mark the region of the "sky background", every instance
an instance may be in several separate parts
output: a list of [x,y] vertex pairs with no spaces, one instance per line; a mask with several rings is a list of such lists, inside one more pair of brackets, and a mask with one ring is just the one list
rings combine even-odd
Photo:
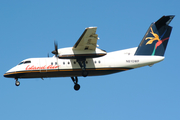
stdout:
[[[179,75],[180,59],[179,50],[180,52],[180,42],[179,38],[180,30],[180,0],[174,0],[167,1],[161,0],[110,0],[92,0],[88,1],[80,0],[73,1],[51,0],[12,0],[4,1],[0,0],[0,38],[1,42],[0,47],[1,62],[0,77],[1,82],[0,87],[0,119],[3,120],[74,120],[180,120],[180,79]],[[78,92],[73,89],[74,84],[69,77],[55,78],[45,78],[44,81],[40,79],[20,79],[21,85],[18,87],[15,86],[15,80],[10,78],[4,78],[3,74],[24,59],[35,57],[46,57],[48,53],[53,56],[50,52],[54,50],[54,40],[57,40],[59,48],[68,47],[72,47],[81,35],[86,27],[97,26],[97,33],[100,39],[98,41],[99,48],[103,49],[109,52],[138,46],[151,23],[156,21],[164,15],[176,15],[170,24],[173,28],[168,46],[165,55],[165,60],[156,64],[152,67],[144,67],[128,71],[105,76],[91,77],[79,77],[79,83],[82,87]]]

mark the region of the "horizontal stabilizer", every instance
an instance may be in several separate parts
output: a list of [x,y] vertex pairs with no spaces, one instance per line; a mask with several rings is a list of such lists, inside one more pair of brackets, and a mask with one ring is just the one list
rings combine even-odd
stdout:
[[157,22],[156,20],[155,24],[158,31],[162,26],[169,25],[169,24],[175,16],[173,15],[169,15],[171,16],[165,16],[161,17]]

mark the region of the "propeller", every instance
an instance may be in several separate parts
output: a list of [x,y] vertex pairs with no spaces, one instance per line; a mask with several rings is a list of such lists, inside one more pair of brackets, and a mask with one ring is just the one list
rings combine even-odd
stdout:
[[54,41],[54,45],[55,49],[56,50],[52,51],[52,54],[55,54],[56,58],[58,54],[58,47],[57,42]]

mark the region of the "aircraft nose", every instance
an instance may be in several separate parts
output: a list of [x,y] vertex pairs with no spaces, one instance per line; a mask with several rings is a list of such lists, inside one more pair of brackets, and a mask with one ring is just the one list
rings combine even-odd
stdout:
[[7,78],[10,76],[8,72],[7,71],[4,75],[4,77],[8,77]]
[[4,77],[11,78],[15,78],[16,76],[16,72],[14,68],[16,67],[12,68],[5,73],[4,76]]
[[4,77],[9,78],[14,78],[18,77],[16,73],[17,72],[6,72],[4,75]]

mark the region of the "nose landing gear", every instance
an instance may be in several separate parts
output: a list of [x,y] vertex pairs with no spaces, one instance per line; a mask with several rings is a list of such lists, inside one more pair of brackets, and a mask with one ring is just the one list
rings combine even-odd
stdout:
[[71,78],[74,83],[74,90],[78,91],[80,89],[80,85],[78,84],[78,80],[77,76],[75,77],[71,77]]
[[15,78],[16,82],[15,80],[15,85],[18,86],[20,85],[20,81],[19,83],[18,78]]

